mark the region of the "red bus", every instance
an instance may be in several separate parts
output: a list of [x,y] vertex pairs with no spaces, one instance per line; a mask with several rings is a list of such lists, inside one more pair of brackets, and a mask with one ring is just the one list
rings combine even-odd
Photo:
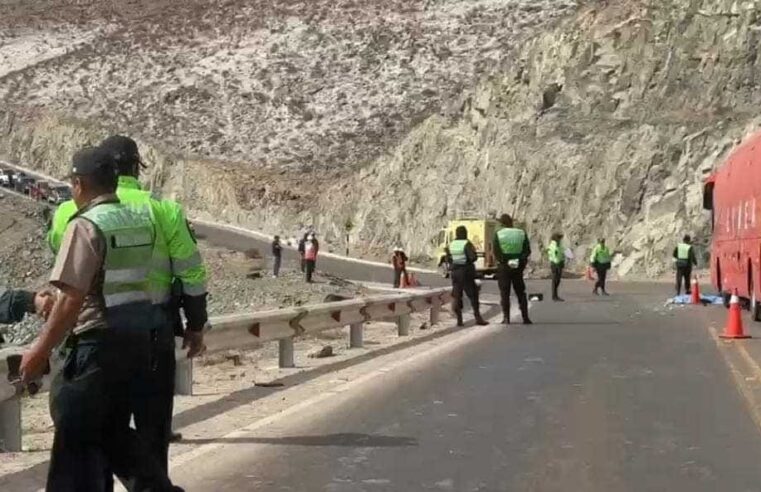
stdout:
[[761,212],[758,208],[761,203],[761,133],[757,133],[733,150],[724,164],[705,180],[703,201],[704,208],[712,212],[711,277],[713,285],[724,297],[727,305],[729,296],[736,291],[743,302],[750,310],[754,321],[761,321]]

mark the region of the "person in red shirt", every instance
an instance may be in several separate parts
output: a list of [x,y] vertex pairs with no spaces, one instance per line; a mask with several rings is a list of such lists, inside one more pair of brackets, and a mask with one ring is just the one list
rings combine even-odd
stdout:
[[312,283],[312,279],[316,266],[316,261],[319,249],[319,244],[314,234],[315,233],[309,233],[304,244],[304,254],[305,266],[306,280],[308,283]]

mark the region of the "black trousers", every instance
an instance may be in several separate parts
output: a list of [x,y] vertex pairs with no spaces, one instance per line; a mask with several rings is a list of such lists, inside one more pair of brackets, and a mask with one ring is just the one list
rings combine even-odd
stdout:
[[403,276],[408,284],[408,279],[406,269],[400,269],[402,270],[394,269],[394,274],[393,287],[395,288],[399,288],[401,284],[401,280]]
[[676,274],[676,294],[679,295],[681,294],[681,287],[683,282],[686,295],[687,294],[691,294],[691,285],[690,281],[691,277],[692,266],[688,264],[689,265],[677,265]]
[[479,294],[476,282],[476,274],[475,269],[471,266],[454,266],[451,272],[452,292],[453,298],[452,307],[455,313],[460,317],[463,309],[463,292],[469,299],[475,316],[480,316]]
[[316,266],[316,260],[305,260],[305,265],[306,281],[310,283],[312,282],[313,276]]
[[136,384],[138,389],[135,395],[134,410],[133,415],[138,436],[145,444],[164,471],[168,472],[168,456],[172,427],[176,364],[174,350],[160,350],[156,355],[154,370],[148,374],[143,374]]
[[280,269],[281,267],[282,257],[280,256],[274,256],[273,259],[273,274],[275,277],[279,276]]
[[563,269],[564,269],[564,264],[559,264],[551,263],[552,283],[552,298],[557,300],[558,296],[558,289],[561,282]]
[[50,492],[96,492],[112,490],[112,483],[104,470],[111,469],[120,477],[129,491],[174,491],[166,472],[154,458],[136,432],[129,427],[130,414],[135,410],[136,396],[143,390],[137,385],[150,378],[150,366],[129,362],[141,360],[127,350],[118,350],[119,343],[109,344],[97,339],[77,342],[69,351],[62,371],[54,380],[50,394],[50,408],[55,430],[46,490]]
[[503,314],[506,320],[510,320],[510,299],[511,289],[514,289],[524,321],[529,319],[528,314],[528,301],[526,293],[526,285],[523,277],[524,273],[524,268],[511,269],[505,264],[499,264],[497,275]]
[[596,263],[593,266],[595,270],[597,278],[594,289],[596,292],[599,288],[604,292],[606,292],[606,281],[607,273],[610,268],[610,264],[608,263],[604,264]]

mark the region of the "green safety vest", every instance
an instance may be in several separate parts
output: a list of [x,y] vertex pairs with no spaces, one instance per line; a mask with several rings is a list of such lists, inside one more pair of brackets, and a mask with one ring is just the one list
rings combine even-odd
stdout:
[[106,248],[103,266],[103,283],[102,292],[107,310],[122,306],[130,306],[145,310],[146,306],[152,304],[150,280],[149,276],[154,252],[155,236],[153,224],[149,213],[118,203],[103,203],[86,210],[78,216],[92,222],[104,236]]
[[[184,294],[191,296],[198,296],[206,294],[207,273],[194,238],[189,230],[182,207],[176,202],[168,200],[158,200],[152,197],[150,192],[141,190],[138,180],[134,177],[120,176],[116,194],[121,202],[133,208],[148,211],[157,229],[155,252],[150,275],[152,290],[152,297],[155,303],[162,304],[169,301],[171,294],[171,285],[174,278],[181,280]],[[76,204],[71,200],[61,204],[56,211],[48,235],[48,242],[54,252],[58,252],[67,224],[77,212]]]
[[684,243],[679,243],[677,247],[677,260],[688,261],[689,259],[690,253],[692,246],[688,244]]
[[465,252],[466,246],[469,242],[468,240],[455,240],[450,243],[449,248],[450,253],[452,260],[452,265],[467,265],[467,256]]
[[609,249],[605,246],[598,244],[594,247],[591,259],[591,263],[595,263],[606,264],[611,262],[611,254]]
[[553,240],[551,241],[547,250],[550,262],[555,265],[562,264],[565,262],[564,252],[561,247],[559,243]]
[[521,258],[520,257],[523,251],[523,247],[526,237],[525,231],[515,228],[502,228],[496,232],[496,234],[499,246],[502,253],[508,260]]

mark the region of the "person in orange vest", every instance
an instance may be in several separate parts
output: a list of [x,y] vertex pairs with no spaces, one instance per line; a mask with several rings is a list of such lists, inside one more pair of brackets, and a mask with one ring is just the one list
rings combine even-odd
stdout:
[[312,283],[313,274],[315,270],[317,257],[319,249],[319,244],[314,234],[315,233],[309,233],[304,244],[304,254],[305,266],[306,280],[308,283]]
[[409,281],[406,269],[406,263],[409,259],[400,247],[395,247],[391,262],[394,270],[394,275],[393,288],[399,288],[401,284],[401,280],[403,277],[405,281],[405,285],[409,285]]

